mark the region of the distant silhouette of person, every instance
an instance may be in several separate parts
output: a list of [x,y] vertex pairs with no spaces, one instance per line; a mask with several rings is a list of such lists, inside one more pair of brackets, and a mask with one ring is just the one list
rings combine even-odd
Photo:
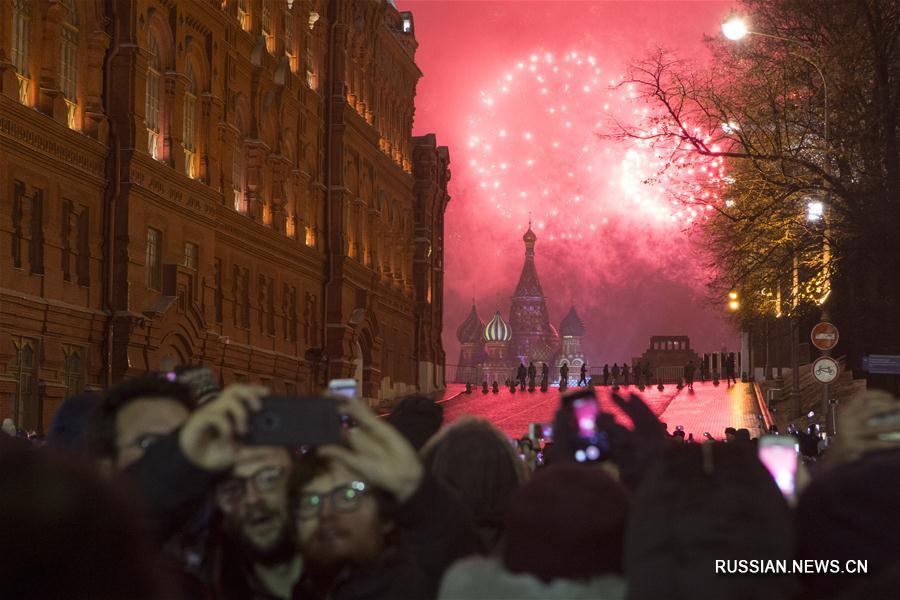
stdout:
[[604,386],[605,386],[609,385],[610,373],[609,367],[608,364],[604,364],[603,371],[603,376]]
[[516,378],[520,385],[524,388],[526,384],[527,370],[524,363],[520,362],[517,372]]
[[734,353],[730,353],[726,359],[726,374],[729,386],[733,380],[735,386],[736,384],[736,372],[735,357]]
[[614,364],[611,370],[613,384],[616,385],[619,383],[620,369],[616,362]]
[[623,363],[622,369],[622,373],[623,385],[628,386],[629,384],[629,378],[630,374],[629,367],[627,363]]
[[498,382],[495,380],[492,385],[492,393],[496,394],[499,393],[499,389]]
[[529,391],[534,391],[536,384],[536,377],[537,371],[535,365],[531,361],[527,369],[528,381],[528,385]]
[[540,387],[542,392],[546,392],[549,387],[549,368],[546,363],[542,363],[541,374],[541,382]]
[[587,368],[586,364],[582,364],[580,370],[580,377],[577,383],[578,386],[587,386]]
[[690,362],[684,367],[684,374],[685,382],[689,390],[693,391],[693,383],[694,379],[695,367],[692,361],[688,361]]
[[568,378],[569,368],[566,362],[563,363],[560,368],[560,377],[559,388],[562,390],[566,389],[568,385]]
[[487,380],[483,381],[482,389],[482,393],[485,394],[487,394],[489,390]]
[[642,385],[642,374],[643,374],[640,362],[637,362],[633,369],[633,377],[635,385],[639,386]]

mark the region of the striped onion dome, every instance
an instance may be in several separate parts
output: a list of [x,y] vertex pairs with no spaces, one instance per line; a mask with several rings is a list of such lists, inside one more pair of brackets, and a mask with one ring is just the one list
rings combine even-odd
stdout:
[[499,310],[498,310],[486,326],[484,332],[484,337],[487,342],[508,342],[511,337],[511,331],[508,325],[503,319]]

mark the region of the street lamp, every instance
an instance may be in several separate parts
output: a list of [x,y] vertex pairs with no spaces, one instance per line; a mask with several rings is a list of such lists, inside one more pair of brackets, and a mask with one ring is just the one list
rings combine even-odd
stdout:
[[819,221],[823,218],[824,214],[824,202],[811,200],[807,204],[807,220],[812,222],[815,221]]
[[722,31],[726,38],[733,41],[739,40],[746,36],[749,32],[744,19],[738,15],[733,15],[722,23]]
[[740,304],[738,297],[738,293],[733,290],[728,293],[729,302],[728,303],[728,308],[733,312],[739,310]]

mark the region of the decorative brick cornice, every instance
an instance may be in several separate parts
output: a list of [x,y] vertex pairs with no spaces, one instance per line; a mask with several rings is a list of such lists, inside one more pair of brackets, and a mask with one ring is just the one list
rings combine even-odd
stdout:
[[[105,156],[106,148],[102,145],[62,126],[36,111],[28,110],[14,105],[9,111],[1,105],[13,102],[0,96],[0,138],[8,139],[55,161],[59,161],[66,170],[78,169],[93,177],[105,178]],[[57,128],[64,131],[55,132]]]

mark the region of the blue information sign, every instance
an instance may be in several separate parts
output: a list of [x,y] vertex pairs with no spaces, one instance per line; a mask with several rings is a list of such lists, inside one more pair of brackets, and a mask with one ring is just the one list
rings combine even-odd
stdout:
[[863,358],[863,370],[873,374],[900,374],[900,355],[870,355]]

